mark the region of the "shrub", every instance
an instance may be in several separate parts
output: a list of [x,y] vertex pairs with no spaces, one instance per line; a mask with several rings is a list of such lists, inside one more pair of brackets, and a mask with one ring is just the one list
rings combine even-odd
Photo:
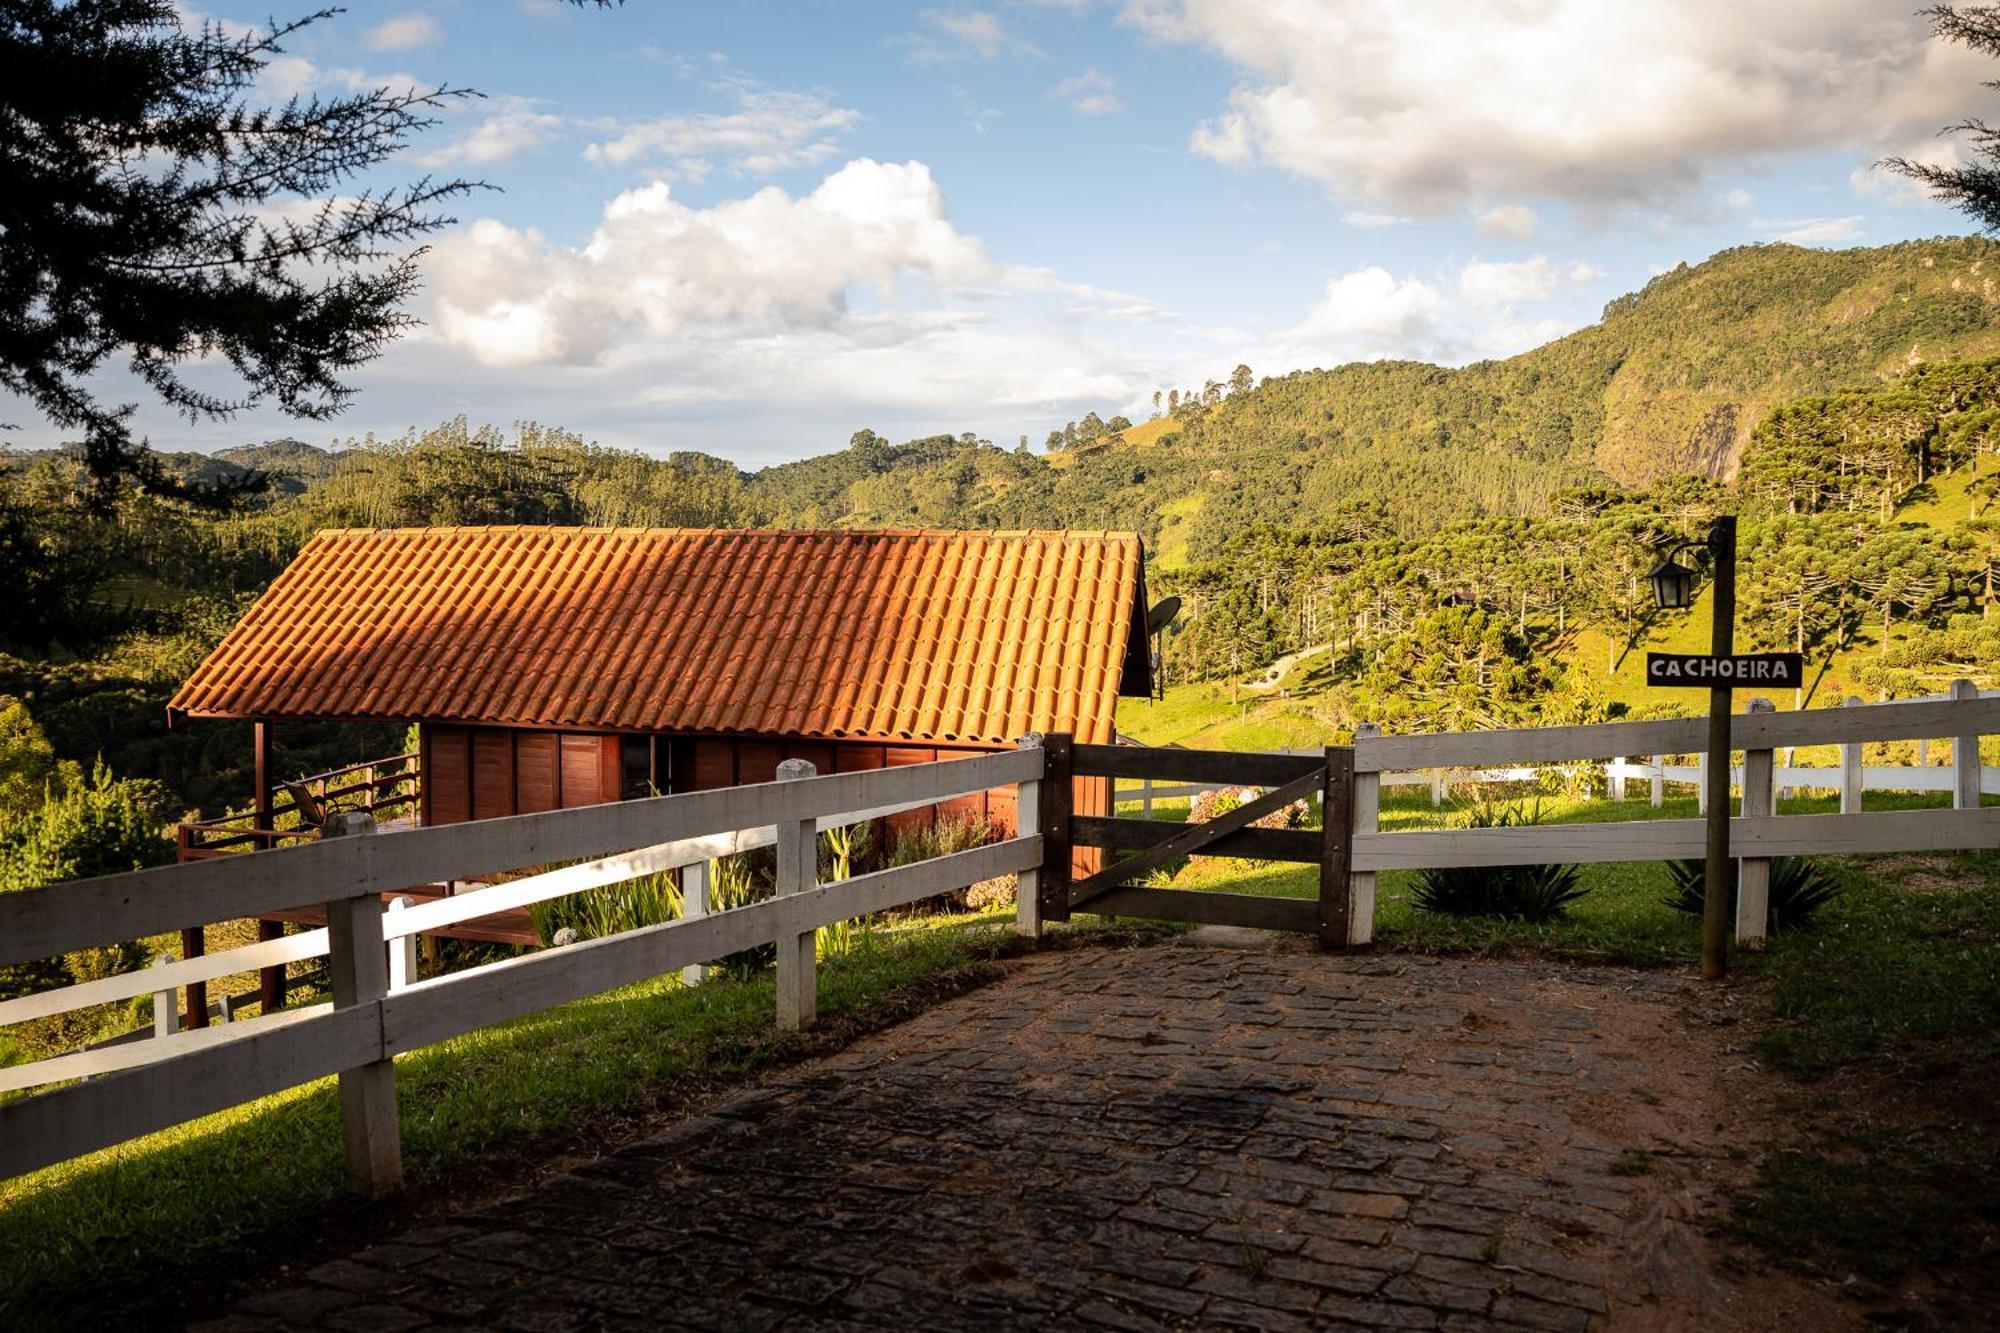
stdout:
[[[0,835],[0,892],[35,888],[64,881],[139,869],[168,862],[174,850],[163,834],[167,811],[165,787],[155,781],[117,779],[99,762],[87,780],[75,765],[65,764],[38,807],[17,818]],[[143,950],[137,942],[124,942],[51,959],[0,967],[0,998],[131,970],[143,960]]]
[[897,830],[892,841],[889,859],[889,866],[901,866],[974,849],[992,841],[992,828],[982,820],[963,818],[940,818],[934,821]]
[[[887,861],[891,867],[907,865],[969,850],[985,845],[993,839],[993,828],[982,820],[962,818],[940,818],[932,822],[896,831]],[[967,905],[967,890],[957,890],[911,904],[911,910],[963,911]]]
[[[1569,904],[1583,896],[1578,866],[1566,864],[1545,863],[1506,866],[1433,868],[1419,872],[1412,894],[1412,904],[1420,909],[1455,916],[1485,916],[1541,924],[1564,916]],[[1496,828],[1532,825],[1540,822],[1540,803],[1527,812],[1487,800],[1464,807],[1455,821],[1461,828]]]
[[[1839,880],[1818,861],[1809,857],[1778,857],[1771,860],[1768,893],[1767,934],[1803,927],[1840,892]],[[1668,862],[1668,874],[1673,893],[1664,901],[1674,910],[1699,918],[1704,914],[1706,894],[1706,862],[1700,858]],[[1731,920],[1735,916],[1740,890],[1740,877],[1732,876],[1730,898]]]
[[[709,886],[711,911],[723,911],[746,905],[760,897],[757,869],[750,854],[715,859],[710,864]],[[776,943],[767,941],[721,958],[718,965],[729,975],[740,980],[748,980],[776,964]]]
[[529,911],[543,945],[551,943],[559,931],[570,928],[581,939],[598,938],[678,919],[681,908],[681,892],[668,875],[659,873],[530,905]]
[[[1258,788],[1231,788],[1199,792],[1192,798],[1188,818],[1190,824],[1205,823],[1232,812],[1264,793]],[[1308,803],[1301,799],[1253,821],[1253,827],[1272,829],[1301,828],[1308,822]]]

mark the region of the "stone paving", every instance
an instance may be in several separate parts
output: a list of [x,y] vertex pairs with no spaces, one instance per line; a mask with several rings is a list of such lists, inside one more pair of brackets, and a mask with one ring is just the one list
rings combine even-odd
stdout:
[[1681,979],[1622,972],[1587,974],[1523,965],[1172,945],[1037,956],[1003,981],[728,1100],[702,1115],[499,1204],[406,1231],[246,1300],[207,1329],[393,1330],[469,1326],[527,1330],[678,1328],[713,1330],[1304,1328],[1589,1330],[1639,1299],[1629,1244],[1659,1185],[1619,1156],[1631,1136],[1603,1107],[1647,1077],[1648,1064],[1603,1030],[1606,1005],[1666,1026]]

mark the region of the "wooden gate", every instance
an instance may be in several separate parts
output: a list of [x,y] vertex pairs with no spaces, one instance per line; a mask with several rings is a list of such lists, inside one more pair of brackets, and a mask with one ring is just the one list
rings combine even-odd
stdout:
[[[1318,756],[1071,743],[1067,736],[1043,737],[1048,764],[1041,790],[1040,830],[1045,840],[1045,861],[1038,883],[1042,920],[1067,920],[1072,912],[1287,930],[1316,934],[1325,947],[1344,947],[1348,939],[1353,808],[1353,748],[1331,746]],[[1166,780],[1260,789],[1236,809],[1207,822],[1182,824],[1117,816],[1115,795],[1109,816],[1074,815],[1068,805],[1073,778]],[[1319,866],[1319,890],[1316,900],[1153,887],[1137,882],[1156,869],[1189,855],[1297,862]],[[1257,819],[1318,795],[1324,817],[1320,829],[1254,828]],[[1070,847],[1104,849],[1105,866],[1080,880],[1071,871]]]

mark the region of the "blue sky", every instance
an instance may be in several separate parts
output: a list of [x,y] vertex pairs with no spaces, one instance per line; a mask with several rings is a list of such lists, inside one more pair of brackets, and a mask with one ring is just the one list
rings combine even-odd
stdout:
[[[359,376],[360,398],[336,423],[292,423],[273,410],[193,425],[142,401],[140,421],[157,446],[210,448],[287,433],[317,442],[426,425],[462,412],[479,421],[543,420],[620,448],[713,450],[749,467],[836,448],[863,425],[893,436],[969,429],[1008,445],[1092,410],[1145,415],[1153,388],[1195,385],[1246,360],[1259,375],[1389,355],[1457,362],[1518,352],[1595,319],[1605,302],[1674,264],[1752,241],[1854,246],[1968,230],[1966,222],[1868,168],[1883,153],[1950,154],[1936,127],[1992,105],[1984,62],[1927,40],[1907,0],[1667,0],[1243,4],[1206,0],[989,4],[630,4],[583,12],[547,0],[363,3],[301,35],[266,80],[273,95],[411,82],[469,84],[488,96],[452,110],[398,169],[481,176],[501,189],[469,199],[426,261],[425,327]],[[214,17],[258,22],[266,11],[211,7]]]

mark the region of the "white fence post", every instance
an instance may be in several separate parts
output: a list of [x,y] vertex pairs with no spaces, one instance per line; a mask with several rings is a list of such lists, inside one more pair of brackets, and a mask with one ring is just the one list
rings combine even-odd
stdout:
[[[799,933],[782,920],[777,931],[777,1020],[781,1029],[798,1030],[811,1026],[816,1012],[816,936],[812,928]],[[781,820],[777,826],[777,867],[776,892],[780,895],[799,894],[817,886],[817,837],[815,820],[810,817],[800,820]],[[790,759],[778,764],[776,776],[781,783],[816,777],[817,769],[809,760]]]
[[[1769,910],[1768,899],[1771,859],[1763,857],[1743,857],[1738,863],[1738,896],[1735,926],[1736,939],[1740,945],[1755,949],[1764,943]],[[1745,818],[1770,816],[1775,813],[1773,783],[1774,750],[1767,748],[1745,751],[1742,781],[1741,813]],[[1746,705],[1749,714],[1773,713],[1776,707],[1769,699],[1753,698]]]
[[[1350,872],[1349,946],[1360,946],[1372,943],[1376,906],[1377,872]],[[1357,835],[1378,832],[1381,779],[1380,771],[1357,769],[1353,775],[1354,831]],[[1362,723],[1355,727],[1355,740],[1381,734],[1375,724]]]
[[[393,940],[388,947],[388,965],[387,984],[388,990],[395,991],[406,988],[418,977],[418,935],[412,934]],[[405,910],[413,905],[413,899],[399,895],[388,902],[387,909],[391,914]]]
[[1622,802],[1626,797],[1626,789],[1625,756],[1616,756],[1607,767],[1607,788],[1610,799]]
[[1696,788],[1698,813],[1705,816],[1707,812],[1708,772],[1710,757],[1705,750],[1698,755]]
[[1650,785],[1650,807],[1657,809],[1663,807],[1665,782],[1664,772],[1666,755],[1656,754],[1653,758],[1653,769]]
[[[1979,734],[1956,734],[1953,743],[1954,777],[1954,809],[1978,809],[1981,804],[1982,775]],[[1970,679],[1959,678],[1952,682],[1951,695],[1954,700],[1978,700],[1978,688]]]
[[[1863,806],[1864,775],[1862,761],[1862,744],[1859,740],[1841,744],[1841,795],[1840,810],[1842,814],[1861,813]],[[1863,706],[1863,700],[1858,696],[1849,695],[1842,706],[1851,707]]]
[[[1017,933],[1027,938],[1040,940],[1045,927],[1041,915],[1040,868],[1036,867],[1017,872]],[[1016,834],[1022,838],[1040,833],[1039,811],[1041,783],[1038,779],[1018,783],[1016,787]],[[1016,741],[1020,750],[1041,750],[1042,738],[1039,733],[1030,733]],[[1146,779],[1142,788],[1145,813],[1150,818],[1152,806],[1152,780]]]
[[[681,898],[681,919],[690,920],[707,915],[710,910],[710,863],[702,860],[679,868],[679,878]],[[703,964],[690,964],[682,969],[681,978],[684,985],[693,986],[701,983],[708,974],[709,968]]]
[[1430,782],[1431,801],[1434,809],[1444,807],[1447,792],[1444,771],[1440,769],[1435,769],[1431,771]]
[[[400,1189],[402,1180],[393,1061],[383,1059],[338,1072],[338,1088],[349,1187],[376,1198]],[[384,906],[378,893],[369,893],[328,903],[329,966],[335,1010],[380,1002],[388,988],[388,960],[383,929]],[[329,818],[323,837],[373,834],[373,819],[365,814],[343,814]]]
[[[180,1017],[175,988],[169,987],[154,993],[153,998],[154,1028],[156,1037],[168,1036],[180,1031]],[[173,961],[167,954],[156,954],[152,961],[151,967],[158,968],[167,966]]]

